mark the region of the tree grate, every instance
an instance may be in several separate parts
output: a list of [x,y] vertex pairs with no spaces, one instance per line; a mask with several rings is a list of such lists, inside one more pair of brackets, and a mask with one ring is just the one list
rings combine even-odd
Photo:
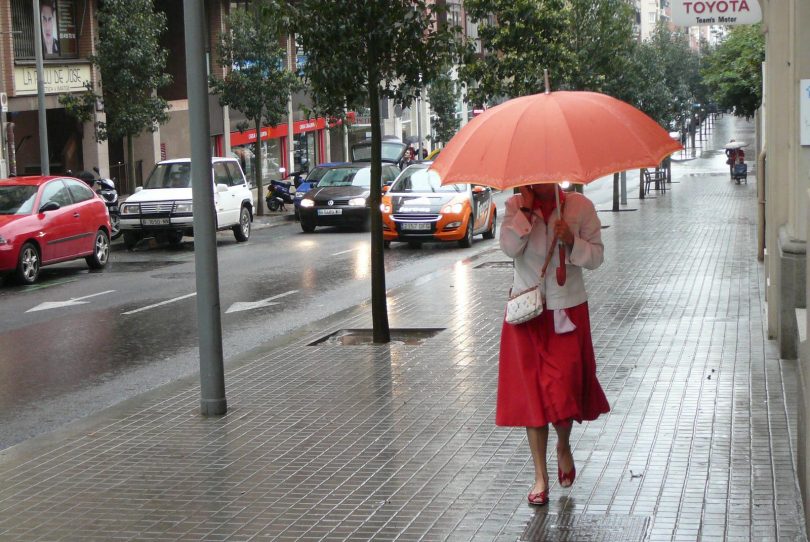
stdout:
[[527,527],[519,540],[529,542],[604,542],[612,541],[633,542],[643,542],[646,537],[650,517],[643,516],[582,514],[551,514],[537,513]]

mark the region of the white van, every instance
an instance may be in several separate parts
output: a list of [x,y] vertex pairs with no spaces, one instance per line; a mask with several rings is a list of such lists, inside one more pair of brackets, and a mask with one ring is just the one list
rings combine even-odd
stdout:
[[[193,235],[193,221],[191,175],[191,162],[189,158],[162,161],[157,164],[142,187],[138,188],[120,207],[121,227],[127,249],[132,250],[142,238],[153,237],[178,245],[184,235]],[[237,242],[247,241],[250,235],[254,204],[252,194],[238,161],[234,158],[214,157],[212,161],[212,177],[218,230],[232,229]]]

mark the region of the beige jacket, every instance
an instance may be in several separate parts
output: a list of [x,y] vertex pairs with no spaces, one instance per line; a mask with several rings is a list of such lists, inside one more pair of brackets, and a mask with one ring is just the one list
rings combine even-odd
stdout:
[[[571,192],[565,194],[564,217],[574,236],[573,247],[566,247],[566,282],[562,287],[557,284],[556,269],[559,265],[559,250],[555,249],[545,277],[546,309],[562,309],[575,306],[587,301],[587,295],[582,274],[582,268],[595,269],[603,262],[604,247],[601,240],[601,225],[592,202],[582,194]],[[552,214],[547,227],[541,216],[533,215],[531,223],[520,210],[523,195],[517,194],[507,200],[505,217],[500,232],[500,245],[504,253],[514,259],[514,275],[512,291],[516,293],[539,284],[541,271],[554,233],[553,227],[559,216],[557,208]]]

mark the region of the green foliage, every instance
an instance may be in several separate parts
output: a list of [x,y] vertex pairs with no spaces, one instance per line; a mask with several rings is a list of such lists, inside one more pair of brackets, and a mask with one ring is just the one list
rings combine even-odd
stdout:
[[160,46],[159,37],[166,29],[166,15],[155,11],[153,0],[105,0],[98,13],[99,27],[97,54],[90,57],[91,62],[100,70],[103,95],[96,95],[90,86],[83,95],[69,95],[60,97],[60,102],[73,114],[83,121],[90,120],[93,108],[97,101],[102,102],[107,118],[106,122],[96,122],[96,136],[99,141],[135,136],[146,130],[154,131],[157,124],[166,122],[168,105],[165,100],[156,95],[155,91],[169,84],[172,79],[165,72],[167,51]]
[[370,87],[379,89],[380,97],[391,98],[404,106],[410,104],[424,85],[428,85],[439,76],[448,56],[456,50],[452,33],[436,29],[432,22],[438,7],[421,0],[370,0],[360,3],[319,0],[300,0],[296,4],[300,26],[296,31],[307,56],[304,73],[317,113],[340,117],[344,115],[344,109],[358,109],[368,106]]
[[460,120],[456,115],[457,102],[460,96],[459,87],[460,82],[453,80],[451,71],[448,67],[431,85],[428,92],[431,108],[436,115],[432,124],[437,142],[447,143],[457,131],[460,125]]
[[735,115],[749,118],[754,115],[761,103],[762,78],[761,65],[765,58],[764,38],[759,25],[734,27],[726,38],[706,59],[703,65],[702,74],[713,98],[721,108],[730,109],[734,108]]
[[559,82],[567,81],[571,70],[576,65],[576,56],[569,46],[570,6],[566,0],[466,0],[464,4],[468,16],[479,23],[478,33],[483,47],[488,53],[481,55],[469,55],[461,71],[462,77],[469,82],[468,100],[477,106],[500,99],[537,93],[544,91],[544,69],[548,69],[555,88],[559,88]]
[[234,10],[227,19],[226,25],[231,31],[222,33],[218,45],[219,64],[229,70],[223,78],[210,77],[210,85],[219,98],[221,104],[229,106],[243,113],[247,119],[263,125],[276,125],[281,123],[287,113],[287,102],[290,94],[300,88],[300,79],[285,67],[286,54],[280,43],[284,35],[284,30],[278,20],[270,15],[264,15],[282,7],[272,0],[261,0],[254,3],[248,10],[240,9]]

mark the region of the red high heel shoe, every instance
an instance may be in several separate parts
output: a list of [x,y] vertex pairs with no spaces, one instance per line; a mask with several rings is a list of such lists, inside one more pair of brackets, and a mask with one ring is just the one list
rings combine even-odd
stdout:
[[549,504],[549,491],[548,490],[535,493],[528,493],[528,503],[532,505],[539,506],[543,506]]
[[[564,473],[558,465],[558,480],[561,487],[567,488],[572,486],[575,480],[576,476],[576,467],[574,463],[570,472]],[[568,452],[571,456],[572,462],[573,464],[573,453],[568,446]],[[559,449],[558,451],[558,464],[559,462]]]

